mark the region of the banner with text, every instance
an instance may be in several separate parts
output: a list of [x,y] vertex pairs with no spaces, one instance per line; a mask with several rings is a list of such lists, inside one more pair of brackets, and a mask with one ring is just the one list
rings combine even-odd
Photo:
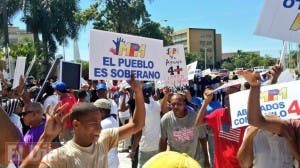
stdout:
[[262,13],[261,13],[259,21],[256,28],[255,33],[257,35],[265,36],[278,39],[299,43],[300,39],[300,0],[265,0],[265,2]]
[[167,74],[168,72],[167,77],[165,83],[166,86],[173,87],[180,87],[188,84],[188,76],[186,62],[185,58],[184,49],[183,45],[172,45],[174,46],[170,46],[164,47],[164,56],[166,60],[166,65],[165,63]]
[[89,69],[89,78],[95,80],[125,80],[130,78],[131,74],[135,72],[137,80],[165,80],[166,78],[167,72],[165,72],[165,63],[160,59],[163,54],[163,41],[154,39],[146,38],[135,36],[123,34],[104,31],[98,30],[90,30],[90,46]]
[[[290,118],[296,119],[300,118],[300,91],[299,89],[300,81],[293,81],[291,82],[278,84],[274,85],[270,85],[261,87],[260,100],[261,105],[260,107],[263,115],[275,115],[281,118],[286,119],[292,119]],[[245,90],[234,94],[229,95],[230,103],[231,119],[233,128],[236,128],[248,125],[247,109],[249,90]]]
[[196,71],[197,65],[197,61],[196,61],[192,63],[191,62],[188,66],[187,64],[188,79],[189,80],[193,80],[194,78],[195,73]]

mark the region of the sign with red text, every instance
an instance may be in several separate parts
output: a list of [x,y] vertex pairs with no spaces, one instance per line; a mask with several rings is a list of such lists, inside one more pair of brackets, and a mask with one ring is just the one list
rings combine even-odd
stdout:
[[265,2],[262,13],[261,12],[260,18],[255,31],[255,34],[272,38],[294,42],[299,43],[300,39],[300,0],[265,0]]
[[[286,83],[282,83],[274,85],[262,86],[260,96],[260,104],[261,102],[260,108],[263,115],[275,115],[281,118],[286,119],[300,119],[300,92],[299,88],[300,84],[300,81],[293,81]],[[249,90],[245,90],[234,94],[229,95],[231,116],[232,128],[236,128],[249,125],[248,124],[247,111]]]
[[129,79],[132,73],[135,73],[136,79],[139,80],[165,80],[167,72],[165,72],[165,63],[162,58],[163,52],[163,41],[161,40],[147,38],[123,34],[104,31],[98,30],[90,30],[90,42],[89,73],[89,78],[95,80],[125,80]]
[[174,46],[170,46],[164,47],[164,49],[165,65],[167,73],[167,77],[165,81],[165,85],[171,87],[180,87],[188,84],[188,76],[186,62],[185,58],[184,49],[183,45],[172,45]]

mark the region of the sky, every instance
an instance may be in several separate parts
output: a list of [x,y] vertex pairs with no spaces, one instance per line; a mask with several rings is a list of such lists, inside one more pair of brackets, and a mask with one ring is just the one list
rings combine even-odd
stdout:
[[[218,0],[214,1],[210,0],[186,0],[182,1],[176,0],[171,1],[169,0],[151,0],[151,2],[145,0],[147,9],[153,21],[159,22],[163,26],[169,26],[173,27],[175,31],[190,27],[191,28],[203,28],[216,29],[216,33],[222,34],[222,53],[235,52],[238,50],[247,51],[260,51],[261,55],[270,55],[274,57],[279,57],[282,46],[282,41],[280,40],[259,36],[253,34],[260,16],[264,1],[260,0],[243,1],[239,0],[225,0],[227,1]],[[89,51],[88,47],[89,37],[89,31],[92,27],[92,23],[90,23],[80,30],[78,43],[81,59],[85,60],[89,60]],[[73,60],[73,41],[70,39],[64,51],[62,46],[59,46],[57,54],[61,54],[65,53],[65,60]],[[20,21],[21,13],[13,20],[13,24],[22,28],[25,29],[25,24]],[[81,9],[87,8],[94,0],[81,0],[80,5]],[[291,49],[296,49],[296,45],[291,43]]]

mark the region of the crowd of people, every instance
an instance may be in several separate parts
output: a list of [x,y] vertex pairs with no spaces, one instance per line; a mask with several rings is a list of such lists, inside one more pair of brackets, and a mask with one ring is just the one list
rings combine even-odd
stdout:
[[[257,167],[297,167],[300,159],[300,120],[284,120],[274,116],[263,116],[260,107],[260,85],[268,80],[270,84],[275,84],[282,71],[280,64],[276,64],[270,69],[267,79],[263,79],[258,72],[247,70],[239,71],[231,77],[222,77],[218,76],[212,79],[209,75],[189,81],[189,86],[177,88],[156,88],[154,81],[136,81],[133,74],[129,81],[115,81],[110,82],[102,80],[96,81],[87,80],[87,83],[82,84],[80,90],[75,91],[71,89],[63,82],[46,81],[43,88],[36,82],[20,77],[18,88],[12,89],[11,83],[0,75],[2,86],[2,98],[0,112],[0,168],[12,165],[19,167],[80,167],[123,168],[118,159],[118,152],[130,152],[129,156],[132,161],[132,168],[139,168],[165,157],[155,157],[166,151],[172,151],[185,154],[177,158],[188,156],[197,162],[196,167],[222,168]],[[250,90],[248,102],[248,127],[232,128],[231,123],[229,95],[246,89]],[[216,91],[215,89],[229,81],[238,79],[241,76],[248,82],[227,87]]]

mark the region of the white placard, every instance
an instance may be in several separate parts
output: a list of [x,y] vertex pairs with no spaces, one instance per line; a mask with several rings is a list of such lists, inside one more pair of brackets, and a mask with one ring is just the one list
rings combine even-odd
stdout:
[[219,87],[214,90],[214,92],[219,90],[222,89],[226,88],[231,86],[244,84],[246,81],[244,78],[241,77],[235,80],[229,80],[229,82],[225,83]]
[[31,62],[25,74],[26,79],[29,75],[36,60],[36,55],[34,55],[34,57]]
[[[294,82],[283,83],[274,85],[262,86],[261,88],[260,99],[262,114],[265,115],[272,114],[284,119],[296,119],[300,118],[300,97],[299,99],[300,92],[299,88],[300,84],[300,81],[292,81]],[[245,90],[234,94],[229,95],[230,103],[231,119],[233,128],[236,128],[248,125],[247,109],[249,90]]]
[[93,80],[127,80],[131,78],[131,73],[135,73],[136,79],[139,80],[165,80],[166,76],[165,68],[165,63],[162,58],[163,52],[163,41],[159,40],[123,34],[104,31],[98,30],[90,30],[90,42],[89,73],[89,78]]
[[13,86],[12,89],[15,89],[19,84],[19,82],[20,76],[24,76],[25,69],[26,57],[17,57],[15,69],[14,74]]
[[300,41],[300,1],[296,0],[265,0],[265,2],[262,13],[261,12],[260,18],[254,34],[268,37],[273,38],[299,43]]
[[171,87],[180,87],[188,84],[188,76],[186,62],[185,58],[184,49],[183,45],[172,45],[174,46],[170,46],[164,47],[164,55],[166,62],[165,60],[165,64],[167,75],[167,77],[165,81],[165,85]]
[[188,66],[187,64],[188,79],[189,80],[193,80],[194,78],[195,73],[196,71],[197,65],[197,61],[196,61],[192,63],[191,62]]
[[210,75],[211,73],[211,69],[205,69],[207,70],[203,70],[202,73],[203,76]]

